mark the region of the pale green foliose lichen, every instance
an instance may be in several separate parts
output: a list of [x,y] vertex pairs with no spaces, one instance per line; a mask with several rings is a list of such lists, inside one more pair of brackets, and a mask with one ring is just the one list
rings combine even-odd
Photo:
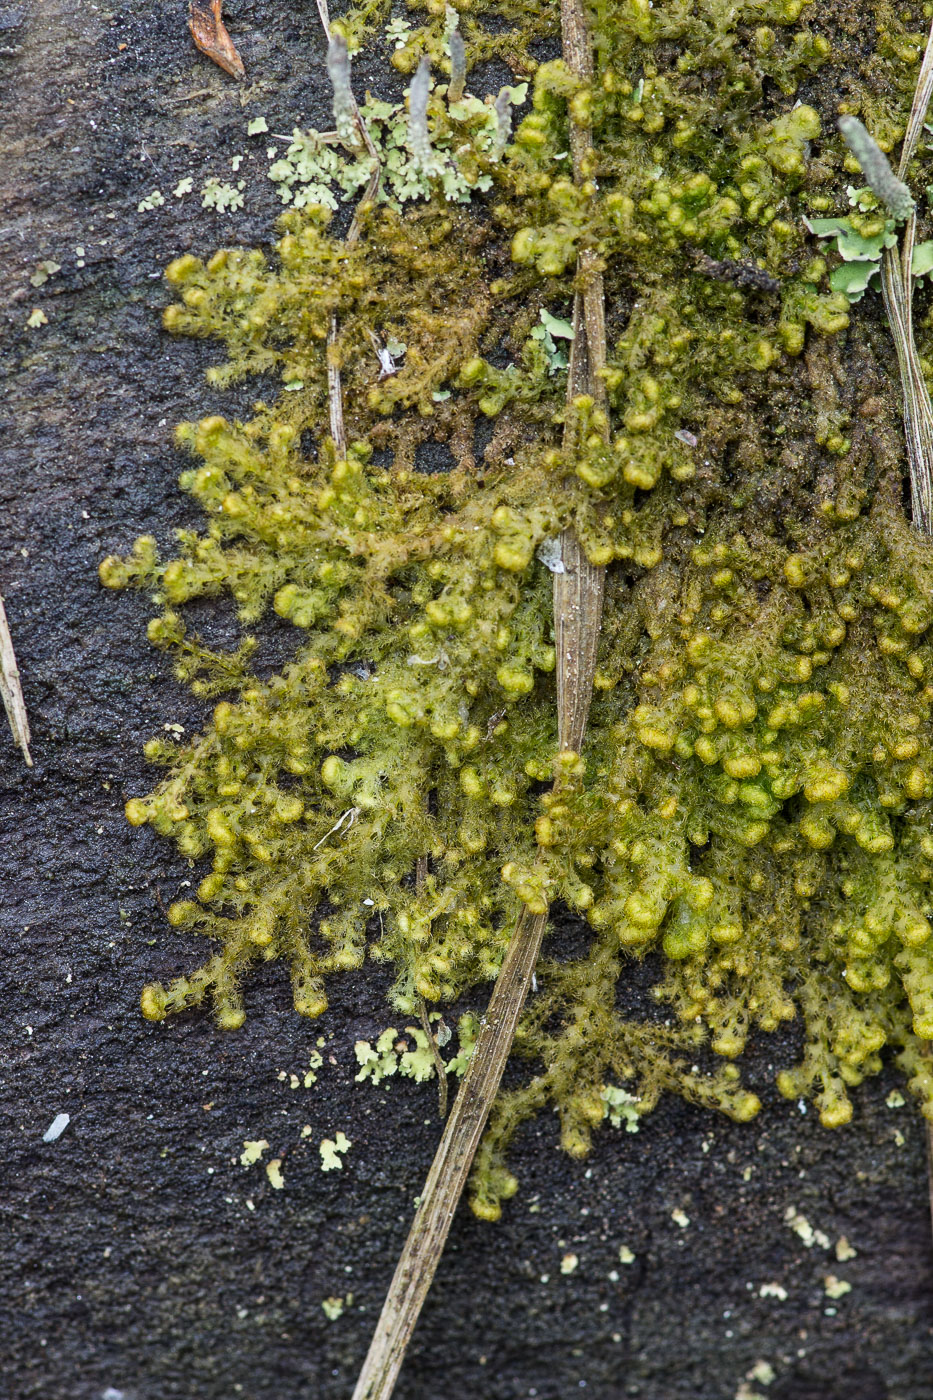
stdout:
[[[850,1118],[850,1091],[892,1051],[926,1113],[933,1117],[933,1076],[922,1047],[933,1035],[933,551],[905,519],[890,342],[882,325],[854,318],[803,218],[844,207],[850,160],[834,126],[841,72],[848,75],[845,101],[888,150],[900,135],[915,76],[916,38],[886,4],[876,5],[877,45],[868,58],[831,5],[838,55],[801,0],[614,1],[598,12],[595,79],[582,85],[560,61],[535,63],[528,42],[558,33],[556,4],[494,36],[460,16],[469,55],[503,53],[532,78],[532,103],[502,155],[473,143],[470,188],[489,187],[484,206],[451,204],[437,174],[419,201],[365,210],[356,248],[333,236],[320,206],[286,212],[274,257],[240,248],[172,263],[168,330],[223,341],[229,360],[209,373],[215,388],[252,373],[277,374],[289,390],[242,422],[212,416],[177,430],[192,461],[180,481],[208,518],[164,559],[150,537],[100,567],[105,585],[151,588],[161,608],[148,631],[197,696],[218,701],[201,734],[146,745],[162,780],[126,805],[128,819],[170,837],[201,872],[196,894],[170,905],[169,924],[210,938],[213,952],[199,969],[143,991],[143,1013],[153,1021],[210,999],[222,1027],[240,1026],[249,967],[276,958],[290,969],[296,1010],[314,1018],[327,1009],[327,979],[377,957],[395,968],[394,1005],[407,1017],[495,978],[521,905],[539,912],[562,903],[589,923],[589,948],[567,962],[545,958],[515,1045],[534,1073],[499,1099],[474,1172],[473,1209],[490,1219],[516,1187],[503,1155],[518,1124],[548,1104],[559,1110],[563,1147],[580,1157],[607,1114],[634,1123],[667,1090],[748,1120],[760,1107],[736,1065],[749,1036],[799,1020],[804,1052],[777,1075],[782,1094],[813,1101],[827,1126]],[[550,541],[570,526],[608,580],[593,708],[583,754],[557,753]],[[568,318],[576,256],[588,247],[604,265],[608,316],[607,413],[584,396],[565,409],[559,324]],[[249,628],[270,609],[295,628],[294,656],[272,676],[251,671],[252,637],[221,655],[188,633],[185,603],[228,593]],[[327,435],[327,334],[335,315],[350,448],[338,454]],[[651,954],[660,1014],[637,1020],[619,1008],[632,968]],[[444,70],[445,15],[433,4],[416,43]],[[571,179],[569,121],[593,128],[583,183]],[[448,449],[450,470],[424,470],[421,450],[431,441]],[[406,347],[394,373],[383,373],[373,341]],[[439,93],[427,106],[432,141],[450,119]],[[399,31],[398,65],[412,72],[410,39]],[[520,21],[527,8],[504,3],[497,13]],[[484,453],[475,434],[486,419],[493,431]]]

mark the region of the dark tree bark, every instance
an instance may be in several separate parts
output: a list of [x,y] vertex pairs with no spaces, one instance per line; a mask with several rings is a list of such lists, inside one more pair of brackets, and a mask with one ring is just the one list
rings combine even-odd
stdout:
[[[170,431],[178,419],[246,409],[270,384],[218,395],[202,379],[215,347],[172,340],[160,330],[161,269],[177,252],[270,241],[278,202],[264,175],[264,138],[246,138],[246,121],[261,113],[274,131],[327,122],[321,35],[313,6],[249,0],[227,16],[249,76],[241,88],[192,49],[182,4],[159,0],[120,11],[39,0],[0,8],[3,349],[0,572],[31,719],[35,770],[27,771],[6,734],[0,736],[4,1078],[0,1096],[5,1251],[0,1280],[0,1393],[14,1400],[169,1400],[336,1400],[349,1394],[440,1132],[434,1085],[355,1086],[353,1044],[393,1023],[382,968],[331,985],[331,1009],[314,1025],[296,1017],[281,965],[250,982],[246,1027],[225,1035],[202,1013],[152,1027],[138,1014],[139,987],[201,960],[194,942],[167,929],[160,907],[191,873],[164,841],[124,823],[123,801],[149,784],[140,746],[167,722],[199,727],[204,713],[145,641],[146,599],[101,592],[95,566],[146,530],[165,543],[188,516]],[[742,1384],[777,1400],[925,1400],[933,1394],[930,1227],[922,1128],[910,1106],[888,1107],[893,1076],[859,1089],[856,1122],[831,1134],[770,1089],[775,1040],[760,1036],[747,1073],[766,1110],[747,1127],[668,1101],[632,1135],[606,1129],[583,1165],[558,1152],[555,1122],[543,1117],[523,1133],[514,1157],[521,1190],[495,1227],[460,1212],[399,1384],[399,1400],[563,1400],[578,1392],[599,1400],[733,1400]],[[197,189],[245,151],[246,208],[225,217],[201,209]],[[238,1160],[245,1140],[265,1138],[282,1162],[283,1190]],[[321,1174],[318,1143],[341,1129],[353,1143],[342,1171]],[[262,637],[262,666],[286,653],[288,630],[269,626]],[[792,1207],[831,1242],[807,1246],[784,1220]],[[200,619],[213,636],[234,636],[233,612],[221,605]],[[300,1082],[320,1035],[325,1060],[312,1089]],[[341,1317],[328,1321],[321,1301],[353,1293]],[[72,1119],[55,1143],[41,1137],[58,1112]],[[569,951],[583,935],[568,923],[554,941]],[[46,260],[61,265],[39,288],[29,278]],[[853,1285],[837,1300],[825,1292],[828,1274]],[[166,204],[138,214],[138,201],[157,188]],[[844,1235],[858,1255],[840,1264],[833,1249]],[[384,64],[356,74],[376,90]],[[191,174],[195,193],[176,198],[171,191]],[[48,324],[25,326],[35,307]]]

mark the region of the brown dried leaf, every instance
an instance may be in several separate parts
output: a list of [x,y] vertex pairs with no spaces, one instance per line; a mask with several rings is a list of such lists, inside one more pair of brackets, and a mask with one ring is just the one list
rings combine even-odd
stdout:
[[221,16],[222,0],[189,0],[189,28],[197,48],[231,76],[237,78],[245,78],[245,67],[225,27]]

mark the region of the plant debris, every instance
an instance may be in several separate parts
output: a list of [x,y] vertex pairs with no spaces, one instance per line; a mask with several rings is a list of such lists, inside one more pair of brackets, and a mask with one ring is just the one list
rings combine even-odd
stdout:
[[221,16],[222,0],[189,0],[189,28],[196,47],[231,76],[238,79],[246,78],[245,68],[237,50],[229,36]]
[[18,668],[2,596],[0,594],[0,693],[13,737],[22,751],[27,766],[33,766],[29,747],[31,739],[27,712],[22,692]]

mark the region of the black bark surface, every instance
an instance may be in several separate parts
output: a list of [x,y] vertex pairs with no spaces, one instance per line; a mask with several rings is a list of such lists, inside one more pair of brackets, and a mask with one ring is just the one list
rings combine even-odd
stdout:
[[[166,927],[160,908],[191,874],[164,841],[124,823],[123,801],[150,784],[140,746],[168,722],[198,727],[204,714],[145,641],[146,598],[101,591],[95,566],[147,530],[165,544],[188,517],[170,432],[178,419],[246,409],[262,388],[215,395],[202,379],[215,347],[171,340],[160,330],[161,268],[178,252],[270,241],[278,201],[264,174],[267,137],[246,138],[246,121],[262,113],[274,132],[326,121],[321,39],[314,5],[291,0],[239,0],[227,17],[249,73],[241,88],[192,49],[182,0],[103,6],[27,0],[0,8],[3,377],[0,572],[32,722],[36,768],[26,771],[4,729],[0,736],[3,1084],[1,1088],[3,1267],[0,1271],[0,1395],[15,1400],[336,1400],[349,1395],[439,1134],[433,1085],[356,1086],[353,1044],[392,1024],[383,969],[331,983],[331,1009],[313,1025],[294,1015],[284,971],[274,966],[249,984],[246,1027],[225,1036],[202,1014],[151,1027],[138,1014],[140,985],[196,964],[198,949]],[[522,1187],[494,1228],[460,1212],[399,1386],[399,1400],[641,1399],[646,1400],[929,1400],[933,1397],[932,1260],[922,1126],[909,1106],[891,1107],[892,1075],[859,1090],[856,1122],[833,1134],[768,1088],[776,1045],[762,1037],[748,1071],[766,1110],[746,1127],[667,1101],[635,1134],[606,1130],[583,1165],[558,1152],[555,1120],[545,1117],[526,1130],[513,1156]],[[197,192],[207,176],[247,180],[245,209],[225,217],[201,208]],[[264,1138],[282,1162],[284,1189],[238,1160],[245,1140]],[[353,1143],[342,1170],[322,1174],[318,1144],[341,1129]],[[792,1207],[830,1242],[805,1244],[784,1220]],[[326,1038],[317,1085],[300,1081],[319,1036]],[[38,289],[28,279],[44,259],[62,268]],[[54,1144],[41,1137],[59,1111],[72,1121]],[[321,1301],[353,1294],[341,1317],[328,1321]],[[157,188],[165,206],[139,214],[137,202]],[[828,1274],[852,1284],[844,1297],[827,1296]],[[858,1255],[840,1264],[833,1249],[844,1235]],[[232,634],[232,614],[219,608],[211,626]],[[171,193],[190,174],[195,193]],[[35,307],[49,323],[26,328]],[[285,636],[270,632],[268,660]]]

